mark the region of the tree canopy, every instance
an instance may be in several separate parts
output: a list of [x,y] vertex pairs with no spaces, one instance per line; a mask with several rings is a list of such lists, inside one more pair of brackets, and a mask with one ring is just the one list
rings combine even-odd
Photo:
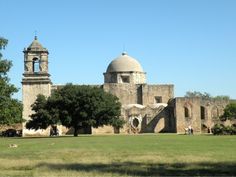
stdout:
[[111,125],[117,128],[123,127],[124,121],[120,119],[121,111],[121,105],[117,97],[111,94],[105,92],[100,88],[88,86],[81,86],[68,84],[60,89],[54,91],[51,96],[46,99],[43,95],[38,95],[36,102],[31,106],[35,113],[31,115],[31,119],[26,125],[27,128],[38,129],[46,129],[48,126],[56,124],[61,124],[69,128],[74,127],[74,136],[78,136],[78,130],[84,127],[91,126],[96,128],[105,125]]
[[229,120],[231,120],[236,119],[236,103],[231,103],[227,105],[224,110],[224,114],[219,118],[223,121],[224,121],[228,119]]
[[207,99],[218,100],[223,100],[228,101],[230,100],[229,96],[221,95],[216,96],[214,97],[210,95],[210,94],[206,92],[202,93],[198,91],[192,91],[194,92],[189,91],[187,93],[186,91],[185,97],[199,97],[199,98],[207,100]]
[[8,125],[16,123],[19,123],[23,121],[22,116],[22,104],[16,99],[12,98],[13,94],[17,92],[18,90],[14,85],[9,83],[10,80],[7,74],[12,66],[12,62],[6,59],[3,59],[3,54],[2,56],[1,50],[5,49],[6,45],[7,47],[8,40],[4,38],[0,37],[0,124],[3,125]]

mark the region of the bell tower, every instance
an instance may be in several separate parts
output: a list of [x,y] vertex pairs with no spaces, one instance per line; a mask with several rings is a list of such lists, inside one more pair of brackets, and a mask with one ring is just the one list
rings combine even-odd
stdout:
[[[42,94],[46,96],[50,96],[51,94],[51,86],[52,84],[50,79],[50,75],[48,72],[48,55],[49,53],[47,49],[42,46],[39,42],[37,38],[37,36],[36,35],[33,41],[29,46],[29,47],[24,49],[23,54],[24,52],[24,70],[22,82],[22,91],[23,113],[23,117],[27,122],[30,118],[30,116],[33,112],[31,108],[31,106],[35,101],[37,97],[37,95]],[[35,134],[36,132],[25,128],[25,122],[23,125],[23,136],[29,136]]]

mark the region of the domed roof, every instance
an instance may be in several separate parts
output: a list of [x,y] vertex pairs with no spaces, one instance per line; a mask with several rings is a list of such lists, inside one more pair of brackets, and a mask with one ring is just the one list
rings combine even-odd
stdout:
[[124,53],[126,52],[122,53],[122,55],[112,61],[109,65],[106,72],[108,73],[109,72],[143,72],[142,66],[140,64],[137,60],[131,57],[126,53]]
[[29,46],[27,49],[27,50],[34,51],[47,51],[47,49],[42,46],[37,39],[37,36],[35,36],[34,40]]

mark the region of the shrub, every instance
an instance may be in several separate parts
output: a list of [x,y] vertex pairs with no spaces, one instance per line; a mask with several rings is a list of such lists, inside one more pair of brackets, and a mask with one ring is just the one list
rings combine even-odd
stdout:
[[234,125],[232,125],[231,128],[231,133],[232,135],[236,135],[236,126]]
[[215,135],[235,135],[236,133],[236,126],[233,125],[229,126],[225,126],[221,124],[216,124],[212,129],[212,133]]
[[223,130],[224,126],[219,124],[215,124],[213,128],[212,129],[212,133],[215,135],[222,135],[223,134]]

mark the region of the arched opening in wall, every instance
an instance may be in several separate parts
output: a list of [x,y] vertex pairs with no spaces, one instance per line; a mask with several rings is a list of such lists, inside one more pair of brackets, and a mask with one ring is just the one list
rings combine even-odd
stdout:
[[217,107],[213,107],[211,113],[212,120],[213,119],[217,119],[219,116],[219,112]]
[[203,125],[202,123],[201,128],[202,133],[209,133],[209,131],[208,127],[204,124]]
[[201,111],[201,119],[204,120],[205,118],[205,107],[202,106],[200,107]]
[[136,129],[139,125],[139,120],[136,118],[134,118],[133,121],[133,125]]
[[33,61],[33,72],[37,72],[36,73],[40,71],[40,63],[38,58],[34,58]]
[[189,109],[186,107],[184,107],[184,112],[185,118],[189,118],[190,116]]

